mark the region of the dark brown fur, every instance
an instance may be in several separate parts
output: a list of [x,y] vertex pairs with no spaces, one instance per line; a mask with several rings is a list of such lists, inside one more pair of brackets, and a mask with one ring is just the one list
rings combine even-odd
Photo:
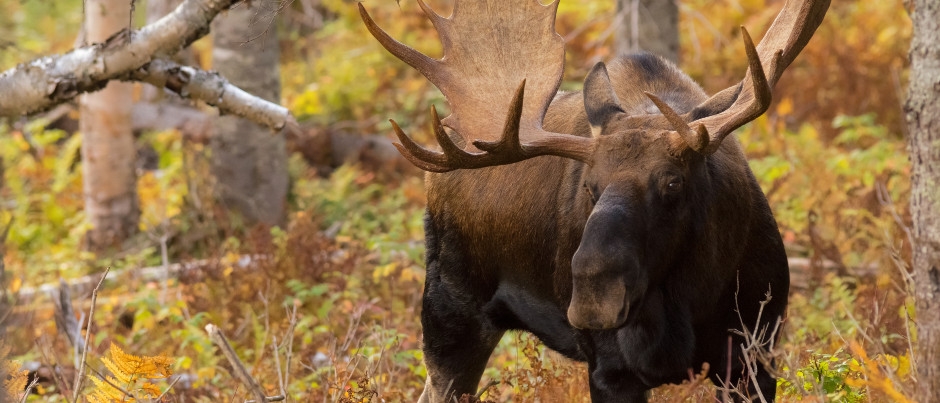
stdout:
[[[491,351],[505,330],[522,329],[534,333],[548,346],[569,357],[590,363],[592,401],[645,401],[646,390],[667,382],[678,382],[709,362],[713,381],[721,381],[726,371],[728,337],[735,347],[743,341],[729,330],[755,326],[760,302],[768,291],[774,296],[764,310],[760,326],[772,325],[785,311],[789,280],[786,259],[775,221],[736,139],[726,138],[718,151],[706,157],[690,150],[675,155],[675,138],[665,135],[673,129],[643,92],[652,92],[689,120],[721,111],[736,97],[734,93],[692,110],[708,98],[700,87],[671,64],[646,53],[617,59],[608,65],[610,81],[620,105],[595,105],[602,121],[594,161],[590,166],[567,158],[544,156],[502,166],[427,175],[427,279],[422,317],[429,380],[422,401],[435,401],[474,392]],[[543,122],[547,131],[592,137],[583,93],[577,92],[556,95]],[[760,366],[757,384],[744,388],[773,399],[775,380]],[[746,379],[737,347],[731,358],[732,385]],[[573,327],[569,319],[583,325],[584,329]]]

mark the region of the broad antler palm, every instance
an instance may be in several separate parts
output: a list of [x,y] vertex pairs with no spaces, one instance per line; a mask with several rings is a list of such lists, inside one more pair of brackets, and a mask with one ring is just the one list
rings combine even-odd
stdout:
[[[423,74],[442,91],[451,106],[452,114],[441,121],[432,106],[431,112],[433,129],[443,152],[432,151],[418,145],[392,120],[393,126],[401,142],[397,147],[407,159],[422,169],[435,172],[509,164],[540,155],[556,155],[589,163],[594,149],[594,139],[544,131],[542,127],[543,117],[560,84],[564,65],[564,41],[553,29],[558,1],[544,6],[536,0],[457,0],[451,18],[440,17],[423,0],[418,0],[419,5],[432,22],[443,44],[443,58],[433,59],[393,39],[374,22],[360,3],[359,11],[368,29],[387,50]],[[735,129],[759,116],[770,105],[772,89],[784,70],[802,49],[820,23],[829,5],[829,0],[789,0],[762,41],[755,47],[746,31],[741,28],[750,69],[741,83],[718,94],[712,98],[735,96],[733,103],[723,111],[688,124],[663,102],[649,95],[692,150],[707,154],[716,151],[722,140]],[[467,145],[464,150],[452,141],[444,127],[451,128]]]

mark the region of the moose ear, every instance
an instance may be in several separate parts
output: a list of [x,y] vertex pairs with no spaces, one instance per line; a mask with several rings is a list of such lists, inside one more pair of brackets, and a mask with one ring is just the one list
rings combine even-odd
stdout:
[[622,108],[611,84],[605,64],[602,62],[598,62],[585,79],[583,91],[585,108],[588,120],[596,137],[599,133],[602,126],[615,112],[624,113]]

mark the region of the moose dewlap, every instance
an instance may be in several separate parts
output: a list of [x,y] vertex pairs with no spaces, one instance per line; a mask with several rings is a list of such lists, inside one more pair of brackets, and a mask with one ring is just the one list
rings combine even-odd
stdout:
[[756,47],[745,29],[741,31],[749,69],[740,83],[709,97],[696,83],[669,62],[650,54],[627,55],[593,67],[581,92],[558,93],[564,65],[564,40],[553,30],[557,3],[543,5],[537,0],[457,0],[452,17],[444,18],[417,0],[440,35],[444,57],[435,60],[395,40],[379,28],[360,3],[360,12],[368,29],[387,50],[425,75],[446,97],[453,114],[441,120],[432,106],[433,129],[441,151],[430,151],[415,143],[393,122],[402,155],[427,173],[428,206],[426,215],[427,273],[421,317],[428,379],[420,402],[449,402],[465,393],[474,394],[490,353],[507,329],[529,330],[552,349],[589,365],[591,399],[596,402],[644,402],[648,390],[664,383],[679,382],[708,362],[712,381],[738,388],[734,399],[774,400],[776,385],[770,362],[745,354],[739,346],[772,343],[788,301],[789,274],[782,241],[772,214],[736,139],[728,135],[769,108],[775,83],[812,36],[829,7],[829,0],[789,0]]

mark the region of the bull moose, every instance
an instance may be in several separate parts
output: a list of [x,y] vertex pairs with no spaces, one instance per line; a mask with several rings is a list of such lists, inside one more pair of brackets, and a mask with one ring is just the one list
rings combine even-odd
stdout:
[[740,348],[749,334],[776,326],[786,311],[789,280],[787,260],[775,219],[736,139],[728,134],[767,111],[776,81],[813,35],[828,9],[829,0],[788,0],[756,48],[743,26],[741,32],[749,67],[743,81],[710,97],[674,65],[654,55],[642,53],[618,57],[607,64],[598,63],[586,77],[582,92],[558,92],[565,60],[564,41],[553,29],[558,1],[545,6],[537,0],[457,0],[451,17],[446,19],[418,0],[440,37],[444,57],[435,60],[395,40],[378,27],[360,3],[360,13],[369,31],[388,51],[422,73],[443,92],[453,112],[442,121],[431,107],[432,126],[441,152],[422,148],[391,121],[401,143],[395,145],[410,162],[425,170],[428,201],[425,219],[427,270],[421,317],[428,378],[419,402],[445,402],[476,390],[489,356],[505,330],[520,329],[533,333],[548,347],[568,357],[588,363],[591,400],[595,402],[644,402],[650,388],[687,379],[689,371],[709,363],[711,380],[744,391],[735,398],[774,398],[776,386],[771,360],[747,363]]

